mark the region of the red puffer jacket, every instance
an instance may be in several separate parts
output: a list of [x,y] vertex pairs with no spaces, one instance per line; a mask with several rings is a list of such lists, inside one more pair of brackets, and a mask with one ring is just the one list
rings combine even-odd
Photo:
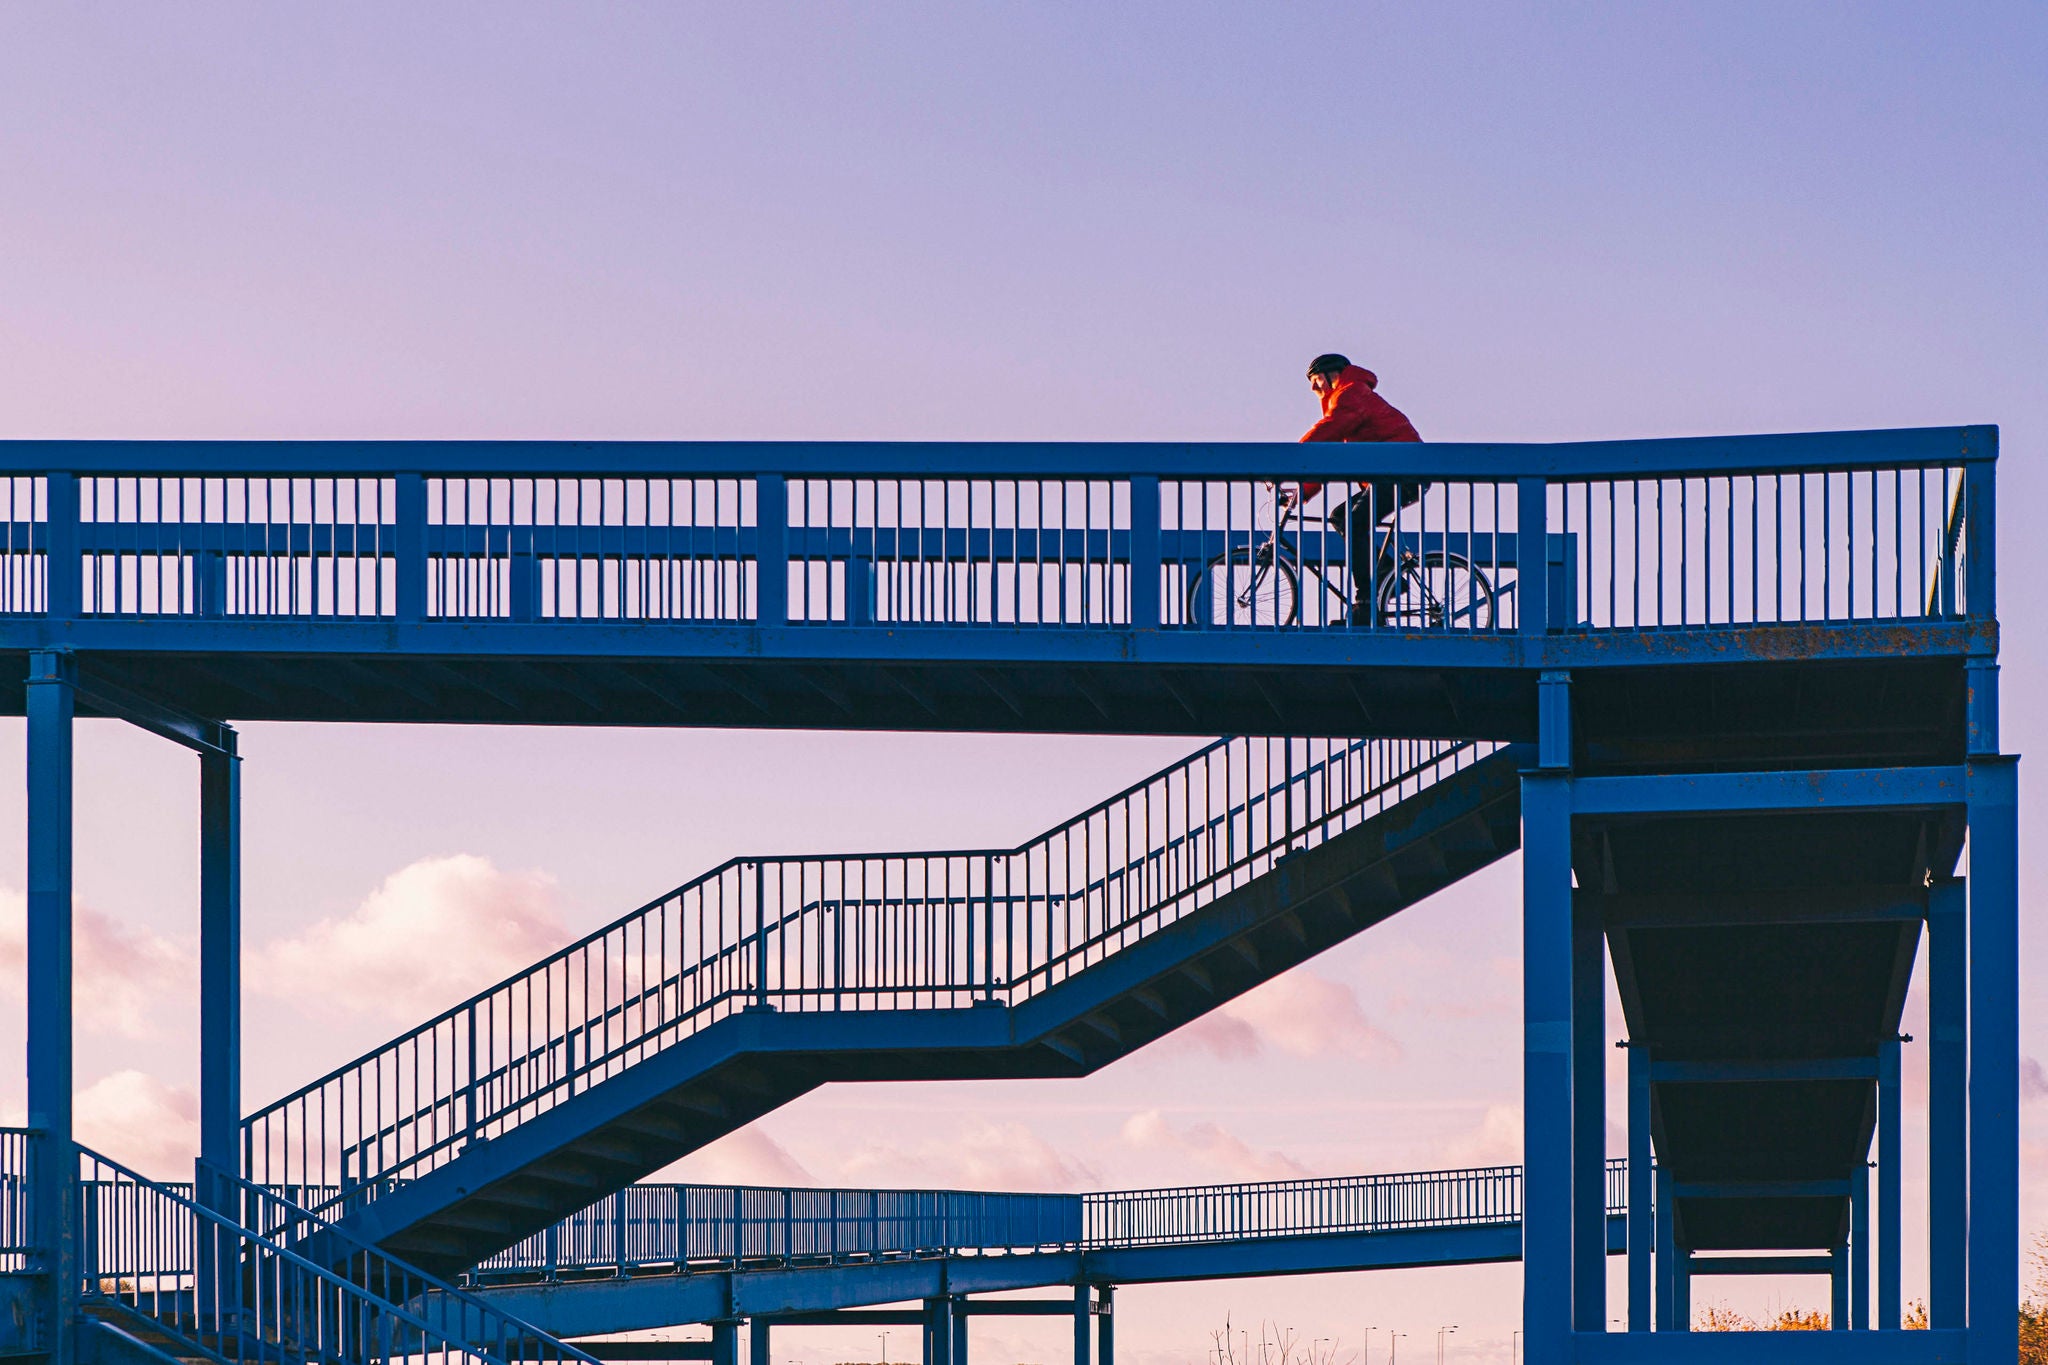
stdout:
[[[1420,442],[1422,438],[1404,415],[1376,393],[1376,375],[1366,368],[1352,364],[1339,373],[1336,384],[1322,396],[1323,417],[1302,436],[1302,442]],[[1309,497],[1321,490],[1322,484],[1303,484],[1302,497]]]

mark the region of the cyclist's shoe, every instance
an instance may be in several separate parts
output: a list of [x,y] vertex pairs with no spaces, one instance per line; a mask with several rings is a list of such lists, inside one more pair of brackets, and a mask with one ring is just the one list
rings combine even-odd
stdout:
[[1373,603],[1355,600],[1347,604],[1342,617],[1342,624],[1354,628],[1374,628],[1380,623]]

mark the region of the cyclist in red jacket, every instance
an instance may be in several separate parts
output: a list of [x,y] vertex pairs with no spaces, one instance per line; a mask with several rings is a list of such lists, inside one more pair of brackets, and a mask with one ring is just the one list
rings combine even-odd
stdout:
[[[1310,386],[1320,399],[1323,415],[1300,439],[1304,442],[1421,442],[1421,438],[1408,418],[1376,393],[1377,376],[1338,353],[1318,355],[1307,368]],[[1371,621],[1376,589],[1392,572],[1393,536],[1374,532],[1401,509],[1417,503],[1428,484],[1379,479],[1360,485],[1357,492],[1328,517],[1330,524],[1344,535],[1352,551],[1346,556],[1354,585],[1354,621]],[[1298,490],[1283,488],[1279,494],[1283,508],[1319,494],[1324,485],[1304,482]],[[1375,546],[1372,554],[1361,551],[1366,544]]]

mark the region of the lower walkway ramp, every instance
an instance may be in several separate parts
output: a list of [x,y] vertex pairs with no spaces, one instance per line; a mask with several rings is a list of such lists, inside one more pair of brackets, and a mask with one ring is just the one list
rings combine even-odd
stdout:
[[748,859],[728,863],[257,1113],[245,1123],[247,1170],[258,1183],[319,1189],[316,1207],[358,1236],[439,1274],[464,1270],[826,1081],[1082,1075],[1110,1062],[1519,847],[1518,749],[1479,742],[1237,739],[1222,740],[1016,849]]
[[[570,1337],[1057,1286],[1106,1285],[1499,1262],[1520,1259],[1522,1171],[1517,1165],[1471,1169],[1081,1194],[805,1189],[659,1184],[634,1185],[490,1259],[466,1277],[483,1299]],[[1625,1164],[1608,1164],[1609,1251],[1626,1250]]]

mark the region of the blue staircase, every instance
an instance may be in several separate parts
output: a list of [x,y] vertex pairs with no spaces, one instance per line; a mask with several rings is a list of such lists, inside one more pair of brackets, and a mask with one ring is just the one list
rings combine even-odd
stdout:
[[1518,848],[1518,748],[1482,743],[1229,738],[1219,741],[1017,849],[733,860],[253,1115],[244,1125],[247,1169],[260,1184],[308,1188],[310,1204],[353,1236],[433,1272],[452,1276],[828,1081],[1085,1075]]
[[82,1285],[78,1356],[109,1365],[163,1365],[167,1361],[224,1365],[261,1361],[350,1362],[404,1357],[482,1365],[581,1365],[592,1358],[492,1304],[358,1242],[279,1195],[208,1170],[203,1188],[194,1191],[154,1182],[96,1153],[81,1149]]

